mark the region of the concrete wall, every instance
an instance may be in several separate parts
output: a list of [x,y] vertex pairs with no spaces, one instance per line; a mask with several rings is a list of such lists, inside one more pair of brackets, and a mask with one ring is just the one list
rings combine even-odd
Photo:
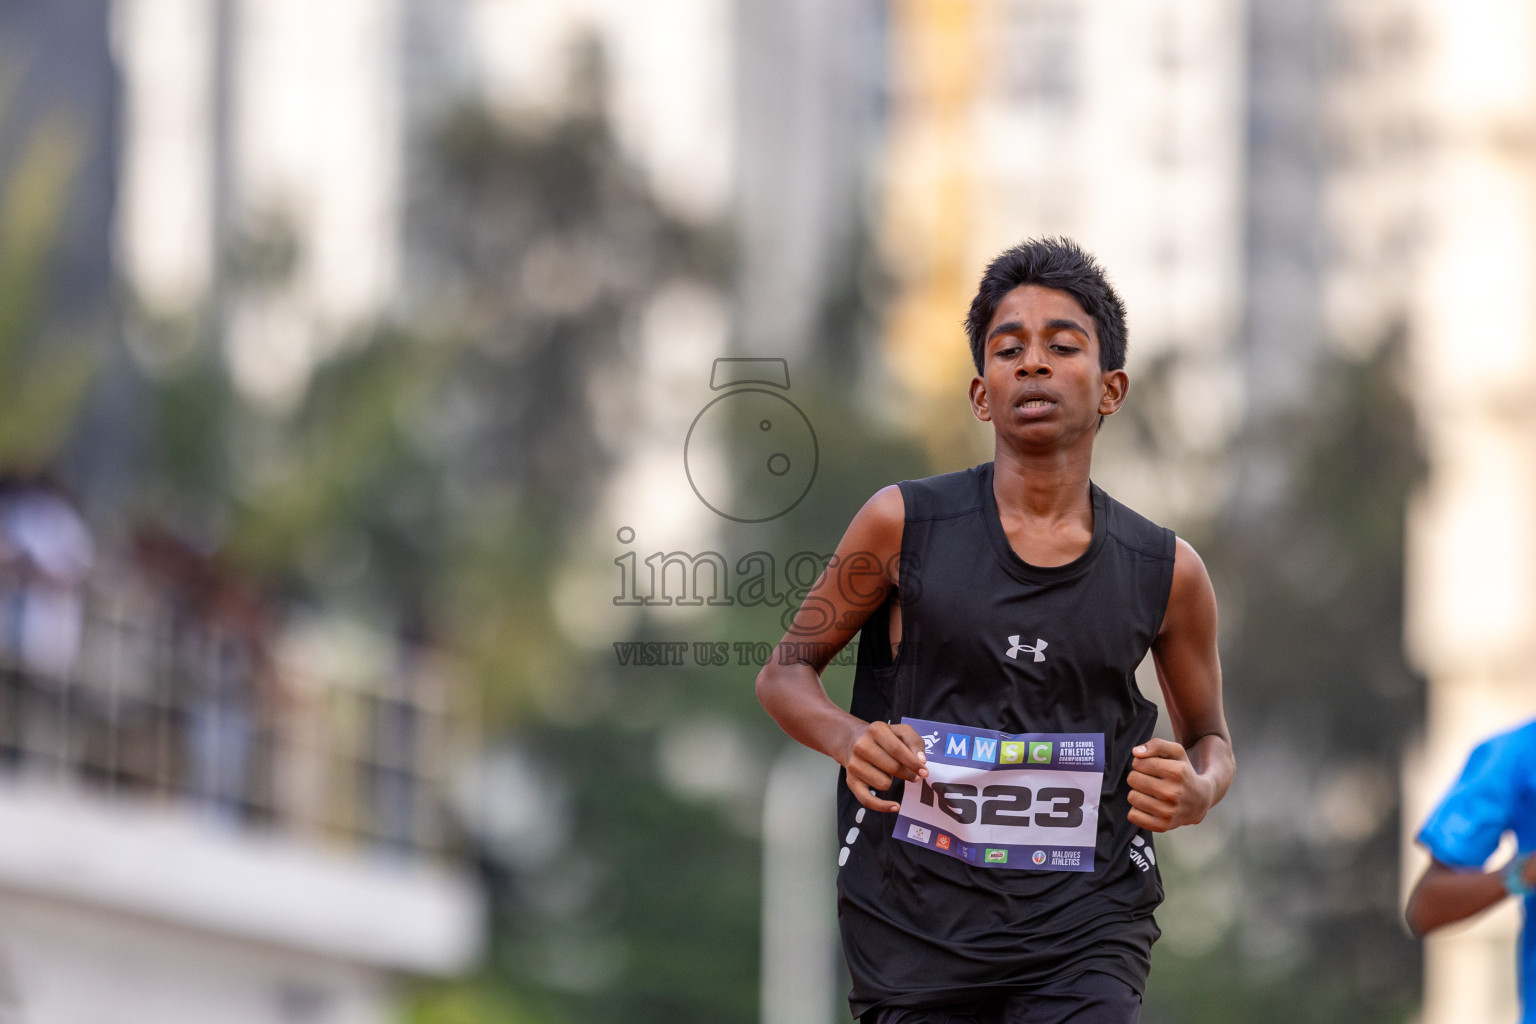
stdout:
[[0,794],[0,951],[9,984],[0,984],[0,1020],[4,1020],[6,990],[25,1024],[268,1022],[303,1021],[378,1024],[390,1019],[390,979],[400,973],[447,974],[470,968],[480,951],[480,898],[473,882],[449,870],[400,857],[328,849],[318,843],[241,830],[196,816],[187,808],[147,806],[52,786],[6,783]]

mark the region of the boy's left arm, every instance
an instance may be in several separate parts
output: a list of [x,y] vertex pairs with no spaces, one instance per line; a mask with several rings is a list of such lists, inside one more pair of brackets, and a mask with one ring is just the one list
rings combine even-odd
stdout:
[[1202,560],[1190,545],[1181,539],[1177,543],[1172,586],[1162,627],[1152,646],[1154,662],[1177,743],[1155,738],[1133,750],[1134,762],[1128,779],[1131,787],[1129,821],[1150,831],[1163,832],[1199,821],[1226,794],[1236,768],[1222,702],[1220,663],[1217,650],[1217,609],[1213,587]]

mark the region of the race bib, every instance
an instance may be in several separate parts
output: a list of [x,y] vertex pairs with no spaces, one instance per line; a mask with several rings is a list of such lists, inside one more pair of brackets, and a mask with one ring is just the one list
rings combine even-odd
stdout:
[[1060,871],[1093,871],[1100,795],[1104,768],[1104,738],[1102,733],[1044,734],[1011,734],[904,717],[902,723],[912,726],[925,742],[929,779],[906,783],[894,837],[981,867]]

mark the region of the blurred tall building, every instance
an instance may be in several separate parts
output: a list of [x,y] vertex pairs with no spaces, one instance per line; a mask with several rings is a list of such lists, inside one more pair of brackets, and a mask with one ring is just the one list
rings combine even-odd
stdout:
[[838,293],[868,285],[856,277],[870,266],[871,207],[885,135],[891,56],[887,45],[892,11],[883,0],[797,0],[776,4],[743,2],[736,5],[735,47],[736,227],[739,239],[737,347],[746,354],[797,358],[814,342],[852,344],[852,339],[825,338],[825,307]]
[[[1411,30],[1403,3],[1116,4],[1054,0],[950,1],[936,4],[894,3],[890,146],[884,180],[881,242],[901,284],[890,345],[900,376],[918,395],[949,387],[967,359],[956,329],[986,259],[1027,236],[1068,234],[1100,256],[1130,307],[1131,370],[1170,372],[1173,461],[1140,469],[1114,461],[1114,435],[1106,435],[1113,472],[1153,512],[1206,512],[1229,499],[1218,478],[1189,474],[1198,457],[1224,448],[1242,422],[1265,422],[1306,404],[1325,351],[1370,351],[1407,318],[1419,195]],[[1284,452],[1259,452],[1240,472],[1239,507],[1260,511],[1284,481]]]
[[72,201],[54,248],[47,313],[78,328],[85,317],[104,317],[110,310],[112,272],[110,248],[117,168],[115,82],[109,54],[108,19],[109,0],[84,0],[66,5],[37,0],[3,0],[0,11],[0,168],[12,169],[37,131],[51,127],[65,134],[75,148],[70,166],[73,179]]
[[[1296,3],[1259,2],[1248,6],[1242,274],[1245,414],[1249,422],[1278,424],[1305,406],[1319,385],[1317,370],[1327,355],[1366,355],[1403,332],[1410,322],[1414,269],[1424,221],[1422,186],[1423,146],[1417,88],[1419,38],[1410,3],[1400,0],[1356,4],[1325,0]],[[1287,483],[1289,438],[1283,430],[1248,438],[1234,510],[1246,526],[1257,527]]]
[[[46,271],[36,282],[38,306],[19,302],[20,316],[11,318],[8,373],[15,373],[22,351],[66,350],[84,340],[116,337],[112,246],[120,157],[117,77],[110,56],[109,21],[110,0],[51,3],[44,0],[7,0],[0,4],[0,180],[19,191],[19,178],[43,167],[56,194],[31,196],[25,210],[18,192],[8,192],[8,225],[25,235],[25,218],[35,225],[49,224],[59,203],[59,222],[46,229]],[[98,385],[87,415],[98,428],[93,444],[68,446],[56,459],[62,475],[75,480],[88,478],[95,484],[83,498],[95,504],[126,474],[132,434],[123,414],[132,397]],[[99,375],[104,381],[118,366],[109,363]]]
[[[381,1022],[392,1019],[395,977],[453,973],[472,965],[481,942],[480,894],[456,857],[445,809],[449,741],[458,736],[454,674],[432,651],[318,622],[275,625],[244,583],[180,541],[149,534],[101,551],[67,498],[41,485],[0,484],[0,863],[0,1020],[42,1024],[99,1022]],[[49,117],[81,145],[77,189],[53,271],[57,322],[96,308],[107,314],[118,282],[150,318],[193,325],[176,336],[219,343],[244,398],[276,409],[291,401],[317,356],[389,308],[397,278],[401,127],[398,10],[390,3],[279,4],[236,0],[132,0],[59,4],[9,0],[0,17],[7,108],[0,157]],[[91,406],[82,434],[120,468],[128,462],[101,412],[112,394]],[[180,355],[134,337],[135,357],[151,371]]]

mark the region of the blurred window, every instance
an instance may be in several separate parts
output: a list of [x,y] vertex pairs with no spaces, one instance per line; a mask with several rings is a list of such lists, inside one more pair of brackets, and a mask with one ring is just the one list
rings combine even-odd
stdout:
[[1014,0],[1007,7],[999,65],[1003,70],[1003,88],[1009,103],[1059,117],[1071,113],[1078,101],[1080,89],[1080,45],[1081,17],[1075,5],[1057,0]]

